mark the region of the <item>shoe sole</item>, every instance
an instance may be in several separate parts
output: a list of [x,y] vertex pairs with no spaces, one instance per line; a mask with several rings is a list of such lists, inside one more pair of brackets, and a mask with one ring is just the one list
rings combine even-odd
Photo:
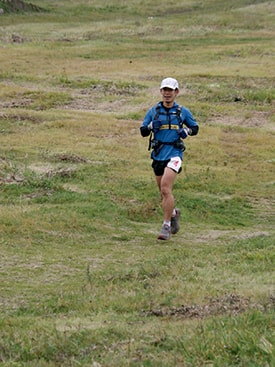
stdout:
[[156,239],[161,240],[169,240],[170,238],[171,237],[167,238],[163,236],[158,236],[158,238]]

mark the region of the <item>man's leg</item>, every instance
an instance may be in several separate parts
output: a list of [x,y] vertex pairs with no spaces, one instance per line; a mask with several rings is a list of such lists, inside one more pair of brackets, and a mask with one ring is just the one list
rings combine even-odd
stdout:
[[[162,205],[164,216],[164,223],[163,225],[166,229],[168,225],[169,227],[169,235],[161,232],[160,236],[157,238],[162,239],[169,239],[170,237],[171,227],[171,223],[170,223],[174,207],[174,197],[172,193],[173,185],[175,180],[177,176],[177,173],[171,169],[167,167],[166,166],[163,176],[156,176],[156,180],[161,194],[162,201]],[[162,229],[163,232],[163,228]]]
[[175,179],[176,179],[177,175],[177,173],[171,169],[167,167],[166,167],[160,183],[160,189],[162,200],[162,206],[164,214],[164,221],[170,221],[174,207],[174,197],[172,191]]

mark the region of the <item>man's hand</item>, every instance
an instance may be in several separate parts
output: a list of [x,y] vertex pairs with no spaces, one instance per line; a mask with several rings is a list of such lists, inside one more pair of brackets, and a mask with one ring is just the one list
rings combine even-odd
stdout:
[[153,120],[153,122],[152,120],[148,126],[148,129],[151,130],[153,130],[155,134],[160,128],[161,126],[161,121],[157,120]]
[[180,128],[178,131],[179,136],[183,139],[187,138],[189,134],[190,135],[192,134],[192,130],[188,128]]

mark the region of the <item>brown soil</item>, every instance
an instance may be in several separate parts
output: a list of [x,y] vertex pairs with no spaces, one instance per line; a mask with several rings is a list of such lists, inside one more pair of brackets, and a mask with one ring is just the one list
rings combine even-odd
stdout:
[[269,309],[274,309],[275,305],[275,297],[271,297],[266,304],[253,303],[250,299],[242,297],[238,295],[234,294],[227,294],[223,297],[213,298],[209,299],[207,303],[203,305],[183,305],[179,307],[163,308],[158,308],[143,312],[146,316],[169,317],[192,318],[202,318],[210,316],[215,316],[219,315],[228,314],[235,315],[244,312],[249,309],[256,309],[260,310]]
[[218,125],[238,126],[243,127],[266,127],[270,125],[269,127],[273,129],[272,126],[269,121],[269,119],[273,112],[272,111],[268,112],[255,111],[254,110],[252,115],[248,117],[240,117],[219,115],[215,116],[209,120],[209,122],[214,123]]

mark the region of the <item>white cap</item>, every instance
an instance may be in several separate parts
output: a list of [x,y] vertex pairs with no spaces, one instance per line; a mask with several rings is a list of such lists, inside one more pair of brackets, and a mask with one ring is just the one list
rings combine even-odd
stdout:
[[172,90],[179,89],[178,81],[176,79],[168,77],[168,78],[163,79],[161,83],[160,89],[162,89],[166,87],[167,88],[174,89]]

